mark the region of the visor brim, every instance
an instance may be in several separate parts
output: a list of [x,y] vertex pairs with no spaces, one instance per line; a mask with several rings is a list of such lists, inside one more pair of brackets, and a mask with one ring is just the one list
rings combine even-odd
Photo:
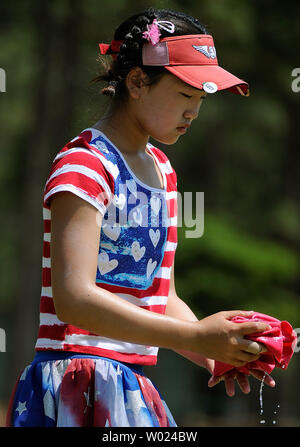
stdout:
[[238,78],[229,72],[217,65],[185,65],[187,66],[179,65],[175,65],[173,66],[165,66],[165,68],[177,77],[193,87],[203,90],[203,83],[208,82],[212,82],[216,84],[218,88],[218,91],[227,89],[243,96],[249,96],[249,84]]

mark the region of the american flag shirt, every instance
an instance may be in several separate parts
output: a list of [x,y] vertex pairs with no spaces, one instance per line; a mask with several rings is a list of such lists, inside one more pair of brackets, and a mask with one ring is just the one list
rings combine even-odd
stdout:
[[164,314],[166,307],[169,291],[171,271],[177,245],[177,177],[165,153],[149,143],[146,148],[147,154],[152,157],[163,178],[163,189],[150,187],[137,178],[116,146],[101,132],[94,128],[87,128],[62,148],[55,157],[44,188],[43,209],[44,232],[42,270],[42,284],[40,302],[40,323],[36,347],[36,351],[56,350],[91,354],[129,363],[145,365],[154,365],[157,361],[158,347],[142,345],[108,338],[71,325],[58,319],[54,306],[51,283],[51,198],[55,193],[68,190],[96,207],[103,217],[100,234],[97,271],[95,279],[96,285],[117,295],[126,301],[153,312]]

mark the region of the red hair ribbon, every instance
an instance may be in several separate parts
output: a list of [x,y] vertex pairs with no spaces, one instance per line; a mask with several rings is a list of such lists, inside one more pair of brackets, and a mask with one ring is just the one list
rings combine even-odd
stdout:
[[112,59],[116,59],[117,55],[118,52],[119,54],[121,43],[122,45],[123,41],[117,40],[112,40],[111,44],[107,44],[101,43],[99,44],[100,52],[100,53],[104,55],[109,54],[114,58]]

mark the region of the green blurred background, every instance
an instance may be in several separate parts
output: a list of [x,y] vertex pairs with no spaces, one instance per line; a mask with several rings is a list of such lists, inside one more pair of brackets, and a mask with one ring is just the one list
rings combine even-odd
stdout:
[[[159,145],[169,158],[177,173],[179,193],[192,192],[194,206],[197,192],[205,192],[204,235],[199,238],[187,238],[183,225],[178,230],[179,243],[176,256],[176,286],[178,295],[191,306],[199,318],[226,309],[251,309],[289,320],[295,329],[300,327],[299,282],[300,258],[300,213],[299,94],[292,89],[292,70],[299,65],[300,3],[261,0],[139,1],[127,0],[71,0],[56,0],[45,2],[27,0],[20,2],[2,2],[0,8],[0,67],[6,71],[6,93],[0,93],[0,183],[1,187],[0,276],[0,327],[6,330],[6,353],[0,353],[0,424],[4,423],[7,402],[18,373],[33,358],[38,322],[42,259],[42,197],[44,185],[53,158],[63,145],[98,119],[105,104],[97,86],[90,86],[89,82],[97,73],[98,42],[110,42],[115,28],[130,15],[150,6],[180,10],[197,17],[214,37],[219,64],[250,83],[251,95],[246,99],[225,91],[211,96],[203,104],[199,117],[185,137],[172,146]],[[248,396],[237,390],[234,398],[226,397],[223,382],[211,390],[207,387],[208,373],[172,352],[160,349],[157,367],[147,367],[146,372],[159,387],[180,426],[259,426],[259,382],[251,379],[252,391]],[[275,371],[276,389],[263,388],[264,416],[267,425],[286,426],[300,426],[299,390],[300,354],[296,352],[287,371]]]

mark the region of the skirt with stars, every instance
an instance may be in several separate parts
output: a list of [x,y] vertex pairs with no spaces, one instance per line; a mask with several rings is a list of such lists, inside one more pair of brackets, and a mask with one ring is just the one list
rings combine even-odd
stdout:
[[168,427],[177,426],[165,402],[154,384],[144,374],[142,366],[119,362],[108,358],[67,352],[44,351],[37,353],[32,363],[23,370],[18,379],[12,394],[8,408],[6,425],[12,427],[138,427]]

